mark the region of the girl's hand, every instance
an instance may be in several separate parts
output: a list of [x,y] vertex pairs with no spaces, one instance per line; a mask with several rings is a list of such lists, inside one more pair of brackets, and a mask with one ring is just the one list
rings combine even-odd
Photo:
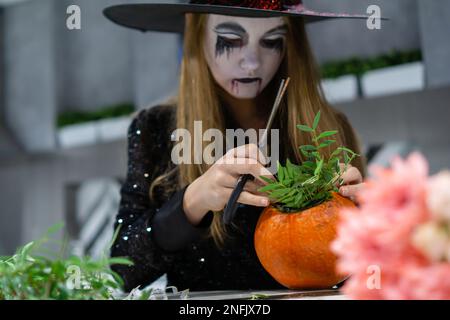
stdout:
[[265,207],[269,205],[269,198],[264,194],[256,190],[268,184],[259,177],[264,176],[270,179],[275,180],[270,171],[262,165],[261,160],[265,158],[256,144],[248,144],[230,150],[222,157],[215,162],[205,173],[190,184],[186,190],[183,202],[183,208],[190,222],[195,225],[199,223],[204,216],[209,211],[218,211],[223,210],[228,201],[240,175],[247,174],[253,175],[256,179],[247,181],[242,192],[237,202],[255,206]]
[[[342,184],[339,188],[339,193],[343,196],[350,198],[352,201],[356,202],[356,195],[359,190],[364,186],[362,175],[358,169],[352,165],[348,164],[347,166],[347,170],[343,173],[341,177],[343,180]],[[341,170],[343,170],[345,166],[344,164],[341,164]]]

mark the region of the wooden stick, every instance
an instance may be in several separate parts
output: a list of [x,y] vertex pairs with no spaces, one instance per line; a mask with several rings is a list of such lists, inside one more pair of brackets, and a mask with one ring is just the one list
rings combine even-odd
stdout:
[[264,149],[266,145],[267,141],[268,130],[271,128],[272,124],[280,104],[285,93],[290,80],[289,76],[287,79],[283,79],[280,85],[271,113],[264,132],[259,144],[258,145],[260,149]]

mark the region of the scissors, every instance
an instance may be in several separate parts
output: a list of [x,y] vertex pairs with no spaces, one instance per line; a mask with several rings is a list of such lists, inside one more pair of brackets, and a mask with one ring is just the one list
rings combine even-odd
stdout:
[[[225,225],[229,225],[235,216],[238,205],[237,201],[247,181],[254,178],[251,174],[244,174],[239,177],[227,204],[224,210],[223,221]],[[288,84],[289,84],[290,79],[289,77],[285,80],[284,78],[281,82],[270,116],[263,134],[258,144],[258,148],[264,151],[267,143],[267,138],[268,132],[271,127],[275,116],[280,105]]]

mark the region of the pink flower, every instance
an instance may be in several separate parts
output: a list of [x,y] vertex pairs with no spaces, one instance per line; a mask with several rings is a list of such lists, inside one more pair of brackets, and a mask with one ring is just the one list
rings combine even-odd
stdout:
[[338,256],[338,271],[352,275],[343,288],[343,292],[351,298],[362,299],[426,299],[431,297],[450,298],[449,285],[450,273],[450,264],[435,265],[431,263],[424,254],[413,245],[412,237],[416,228],[431,218],[426,205],[428,167],[425,158],[417,153],[413,153],[406,160],[394,159],[390,169],[376,167],[371,169],[374,177],[367,181],[365,188],[361,190],[357,196],[360,204],[359,208],[342,210],[336,239],[332,245],[332,249]]
[[444,171],[430,178],[428,185],[427,205],[430,211],[434,218],[438,220],[450,222],[450,171]]
[[450,235],[447,230],[447,226],[445,224],[439,223],[435,221],[431,221],[421,225],[417,227],[413,234],[412,239],[413,245],[425,255],[426,255],[429,260],[437,262],[443,261],[447,260],[447,255],[450,248]]
[[436,263],[421,267],[411,265],[413,266],[407,266],[401,273],[402,276],[398,284],[398,291],[404,292],[404,299],[429,300],[433,299],[446,300],[450,299],[450,264],[446,263]]

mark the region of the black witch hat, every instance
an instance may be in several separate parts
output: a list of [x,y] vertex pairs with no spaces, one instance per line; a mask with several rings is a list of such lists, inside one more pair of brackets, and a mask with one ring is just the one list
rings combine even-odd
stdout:
[[329,19],[369,19],[368,15],[359,15],[343,13],[319,12],[306,9],[301,0],[192,0],[186,3],[151,3],[129,4],[117,5],[109,7],[104,10],[104,14],[107,18],[120,25],[130,28],[146,31],[175,32],[182,33],[184,29],[184,13],[203,13],[249,17],[278,17],[283,16],[298,17],[302,17],[306,23]]

